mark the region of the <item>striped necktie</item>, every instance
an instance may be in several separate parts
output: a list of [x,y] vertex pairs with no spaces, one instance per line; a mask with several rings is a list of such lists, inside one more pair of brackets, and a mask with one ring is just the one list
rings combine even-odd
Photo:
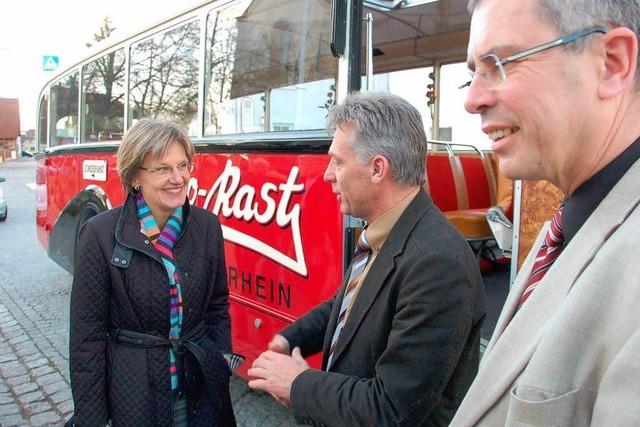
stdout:
[[562,209],[560,209],[553,217],[543,243],[538,252],[524,291],[519,302],[518,308],[521,308],[546,273],[563,250],[565,241],[562,226]]
[[366,230],[363,230],[357,245],[351,265],[351,272],[349,278],[348,284],[345,290],[335,330],[332,338],[327,366],[327,370],[331,366],[337,341],[340,334],[346,322],[347,315],[352,304],[353,299],[355,298],[362,274],[364,271],[370,257],[371,252],[371,248],[366,238]]

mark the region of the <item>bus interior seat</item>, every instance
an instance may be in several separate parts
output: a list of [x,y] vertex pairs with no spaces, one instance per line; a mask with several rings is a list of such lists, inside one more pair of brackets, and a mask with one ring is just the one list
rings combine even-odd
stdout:
[[507,178],[500,178],[492,158],[476,150],[465,152],[454,152],[449,145],[446,151],[429,152],[426,162],[427,172],[429,179],[429,191],[435,204],[442,210],[445,216],[461,233],[472,247],[483,270],[491,269],[493,262],[482,262],[483,257],[493,261],[503,258],[490,250],[496,245],[493,233],[487,220],[487,213],[492,206],[504,205],[506,209],[512,211],[510,204],[512,200],[512,184],[509,189]]
[[434,203],[441,211],[445,212],[455,210],[459,208],[458,194],[460,194],[460,184],[455,177],[458,172],[453,159],[445,153],[436,152],[436,153],[429,152],[426,159],[426,163],[428,192],[431,196]]

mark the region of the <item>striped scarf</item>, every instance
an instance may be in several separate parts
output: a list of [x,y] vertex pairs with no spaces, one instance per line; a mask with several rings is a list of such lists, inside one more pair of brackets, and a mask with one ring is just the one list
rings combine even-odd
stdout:
[[[183,219],[182,206],[175,209],[161,232],[152,214],[140,191],[136,196],[137,214],[142,226],[142,231],[149,237],[156,251],[160,254],[169,278],[169,288],[170,310],[169,316],[170,324],[169,339],[180,339],[183,316],[183,305],[179,273],[173,257],[173,248],[181,230]],[[172,390],[176,390],[178,386],[178,376],[176,358],[173,350],[169,348],[171,382]]]

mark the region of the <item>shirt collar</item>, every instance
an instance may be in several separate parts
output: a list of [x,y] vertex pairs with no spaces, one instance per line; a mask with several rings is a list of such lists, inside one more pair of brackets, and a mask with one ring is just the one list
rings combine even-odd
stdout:
[[384,243],[392,228],[405,210],[418,193],[421,187],[417,187],[389,210],[370,224],[367,228],[367,239],[371,247],[373,252],[378,252]]
[[563,224],[563,230],[565,238],[565,246],[572,239],[589,217],[615,185],[637,160],[640,159],[640,138],[639,138],[625,150],[620,155],[576,189],[572,195],[565,200],[562,216]]

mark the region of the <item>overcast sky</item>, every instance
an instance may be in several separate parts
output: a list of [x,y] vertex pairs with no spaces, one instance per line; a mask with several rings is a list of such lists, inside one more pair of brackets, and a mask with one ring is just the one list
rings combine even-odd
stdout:
[[2,23],[0,27],[0,97],[9,98],[19,98],[20,102],[21,129],[25,131],[35,127],[37,98],[41,86],[56,73],[42,71],[42,55],[57,55],[60,59],[60,68],[64,68],[83,56],[87,50],[85,43],[93,41],[93,34],[98,31],[105,16],[109,17],[118,34],[127,34],[157,22],[193,5],[202,3],[202,0],[61,0],[57,1],[37,0],[3,0],[0,6],[0,15]]

